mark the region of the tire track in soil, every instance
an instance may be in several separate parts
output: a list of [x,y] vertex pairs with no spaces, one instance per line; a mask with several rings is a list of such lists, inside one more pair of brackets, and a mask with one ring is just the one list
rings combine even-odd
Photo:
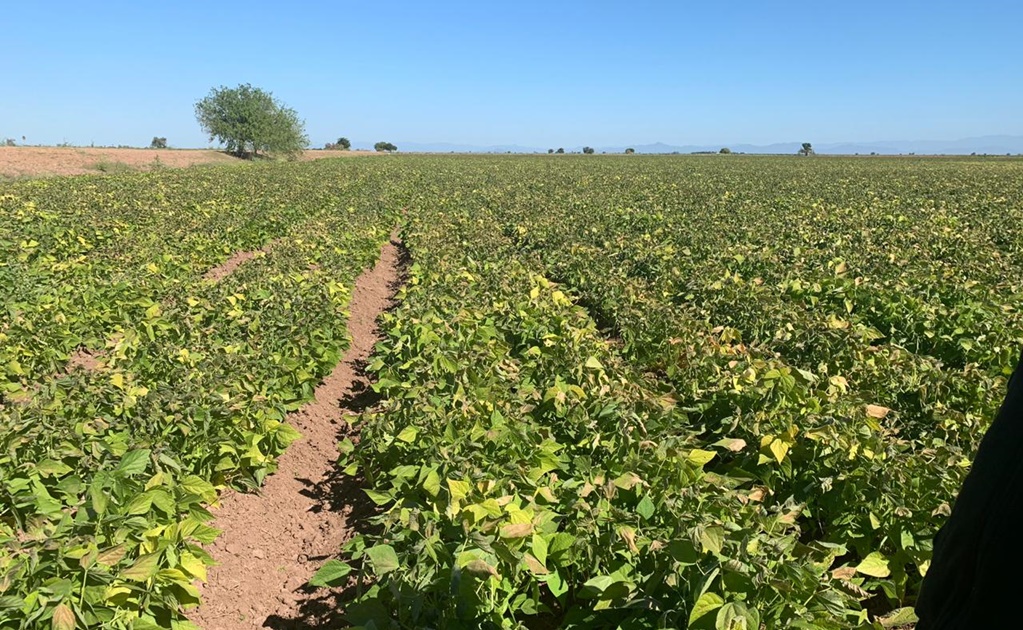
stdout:
[[391,306],[401,278],[401,242],[393,234],[373,269],[365,271],[356,280],[349,307],[348,329],[352,344],[332,372],[315,391],[315,399],[289,416],[288,422],[303,434],[280,456],[278,468],[257,494],[224,493],[213,524],[224,533],[206,549],[220,565],[210,568],[206,585],[199,585],[203,603],[188,616],[205,630],[227,630],[269,627],[277,630],[337,626],[337,612],[320,591],[313,593],[303,588],[316,570],[328,559],[338,555],[340,548],[370,511],[357,489],[339,480],[336,468],[337,444],[350,427],[345,418],[364,409],[372,392],[362,369],[378,339],[376,319]]

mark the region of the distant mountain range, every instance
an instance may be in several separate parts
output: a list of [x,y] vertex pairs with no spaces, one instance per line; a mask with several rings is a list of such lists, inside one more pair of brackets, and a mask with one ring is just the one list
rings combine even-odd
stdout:
[[[851,142],[814,144],[814,151],[820,154],[868,154],[893,155],[913,153],[923,155],[967,155],[972,153],[997,155],[1012,154],[1023,154],[1023,136],[995,135],[947,141],[938,140]],[[800,141],[759,145],[746,144],[688,145],[674,145],[662,143],[635,145],[630,146],[638,153],[649,154],[715,152],[726,146],[734,153],[769,154],[795,154],[802,145]],[[517,145],[500,145],[486,146],[450,143],[426,143],[396,142],[401,152],[464,153],[546,153],[549,147],[536,147]],[[597,153],[623,153],[627,146],[595,147]],[[354,147],[371,149],[373,143],[356,142]],[[566,147],[565,152],[581,152],[582,146]]]

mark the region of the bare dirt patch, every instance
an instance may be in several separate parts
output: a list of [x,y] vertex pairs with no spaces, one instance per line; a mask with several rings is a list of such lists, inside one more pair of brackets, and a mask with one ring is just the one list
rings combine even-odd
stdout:
[[[0,178],[26,178],[50,176],[128,172],[152,170],[162,168],[177,168],[203,164],[241,164],[245,161],[220,151],[205,149],[157,149],[125,148],[59,147],[5,147],[0,147]],[[374,151],[341,151],[309,150],[304,152],[300,159],[309,160],[326,158],[377,155]]]
[[244,263],[254,258],[261,253],[268,253],[282,239],[277,239],[256,250],[236,252],[224,262],[210,269],[203,275],[203,279],[209,281],[218,282],[231,274],[240,266]]
[[353,342],[341,361],[317,389],[314,400],[288,419],[304,435],[281,456],[277,473],[269,477],[259,494],[227,493],[221,500],[214,525],[224,532],[208,549],[221,565],[210,570],[208,583],[201,587],[203,603],[190,618],[207,630],[229,630],[267,626],[303,628],[322,625],[308,618],[313,615],[308,604],[315,596],[303,588],[319,566],[338,553],[359,519],[358,488],[340,487],[336,469],[338,439],[348,430],[346,415],[358,412],[364,405],[364,393],[371,391],[360,367],[368,358],[378,338],[376,318],[390,306],[399,280],[399,243],[394,239],[383,248],[377,265],[357,278],[349,307],[348,331]]
[[185,167],[199,164],[238,163],[238,159],[215,150],[133,149],[58,147],[0,147],[0,175],[14,178],[130,171],[139,170],[149,170],[165,167]]
[[70,357],[67,363],[66,371],[70,372],[72,370],[79,369],[91,372],[98,370],[101,364],[99,356],[84,348],[78,348]]

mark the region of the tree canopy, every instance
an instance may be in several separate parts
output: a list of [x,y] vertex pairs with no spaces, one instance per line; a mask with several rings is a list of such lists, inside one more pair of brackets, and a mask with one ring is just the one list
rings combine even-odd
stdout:
[[389,142],[384,142],[383,141],[375,143],[374,148],[377,152],[391,152],[397,150],[397,146]]
[[349,150],[351,146],[351,143],[349,139],[345,137],[341,137],[334,143],[330,142],[326,143],[324,148],[328,150]]
[[587,146],[583,147],[582,152],[585,154],[593,154],[596,152],[595,151],[592,147]]
[[197,102],[195,106],[196,117],[203,131],[208,133],[211,141],[215,139],[226,147],[227,151],[242,157],[253,157],[261,152],[292,156],[302,151],[308,144],[303,122],[295,111],[274,98],[273,94],[244,83],[235,88],[221,87],[212,89],[209,95]]
[[798,152],[798,154],[806,156],[813,155],[814,151],[812,147],[812,144],[808,142],[803,142],[800,149]]

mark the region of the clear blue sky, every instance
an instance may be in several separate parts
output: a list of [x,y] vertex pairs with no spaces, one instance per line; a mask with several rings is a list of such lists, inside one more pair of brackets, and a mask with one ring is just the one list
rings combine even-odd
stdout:
[[138,1],[60,2],[14,0],[4,3],[0,49],[0,137],[27,137],[29,143],[146,144],[154,135],[167,136],[172,146],[207,146],[193,116],[193,103],[215,86],[248,82],[270,91],[301,114],[314,146],[343,135],[356,140],[554,146],[646,144],[761,143],[807,139],[818,142],[900,139],[946,139],[993,134],[1023,134],[1023,1],[854,1],[536,1],[396,2]]

